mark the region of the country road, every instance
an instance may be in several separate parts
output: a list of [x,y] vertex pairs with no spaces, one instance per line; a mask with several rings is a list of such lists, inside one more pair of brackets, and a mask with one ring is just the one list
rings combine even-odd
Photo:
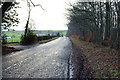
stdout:
[[44,44],[40,44],[40,45],[29,49],[23,50],[18,52],[3,56],[2,62],[3,70],[2,72],[3,78],[68,78],[69,72],[69,59],[70,55],[72,52],[72,48],[71,43],[68,37],[61,37],[57,39],[50,42]]

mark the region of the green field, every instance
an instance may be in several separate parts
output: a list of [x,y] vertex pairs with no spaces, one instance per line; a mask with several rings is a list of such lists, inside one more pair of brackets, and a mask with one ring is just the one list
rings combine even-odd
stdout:
[[4,34],[5,34],[9,37],[13,37],[13,36],[15,37],[11,39],[7,39],[7,42],[20,42],[21,36],[21,35],[25,33],[22,31],[8,31],[3,33]]
[[67,32],[62,32],[63,35],[66,36]]

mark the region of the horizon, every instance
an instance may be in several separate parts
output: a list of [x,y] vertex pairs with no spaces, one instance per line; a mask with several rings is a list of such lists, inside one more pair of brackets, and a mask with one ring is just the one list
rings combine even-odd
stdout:
[[[66,30],[36,30],[32,29],[35,31],[68,31]],[[17,31],[26,31],[24,30],[14,30]],[[7,30],[1,30],[4,31],[9,31]],[[12,30],[14,29],[9,29]]]

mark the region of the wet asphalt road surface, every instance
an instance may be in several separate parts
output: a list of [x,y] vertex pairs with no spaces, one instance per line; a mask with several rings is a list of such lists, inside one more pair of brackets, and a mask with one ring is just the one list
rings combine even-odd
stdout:
[[28,49],[18,52],[10,54],[3,56],[2,63],[3,68],[2,74],[3,78],[68,78],[69,72],[69,63],[68,63],[70,55],[72,52],[72,48],[71,43],[68,37],[61,37],[57,39],[47,43]]

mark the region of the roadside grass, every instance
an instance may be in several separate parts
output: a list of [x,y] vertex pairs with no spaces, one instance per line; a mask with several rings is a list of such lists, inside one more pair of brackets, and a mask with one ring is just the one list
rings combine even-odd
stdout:
[[45,43],[56,39],[60,37],[56,37],[51,39],[39,41],[39,43]]
[[93,71],[93,77],[96,78],[118,78],[120,75],[119,68],[120,64],[117,62],[119,62],[119,58],[118,54],[120,54],[119,51],[118,51],[114,49],[109,48],[111,47],[107,47],[100,45],[96,44],[83,41],[74,39],[75,38],[71,38],[71,40],[73,44],[74,45],[78,47],[80,51],[81,49],[82,53],[79,53],[85,56],[86,57],[89,64],[89,65],[86,66],[91,66],[91,67]]
[[7,44],[3,44],[2,46],[13,46],[20,45],[20,43],[11,43]]

